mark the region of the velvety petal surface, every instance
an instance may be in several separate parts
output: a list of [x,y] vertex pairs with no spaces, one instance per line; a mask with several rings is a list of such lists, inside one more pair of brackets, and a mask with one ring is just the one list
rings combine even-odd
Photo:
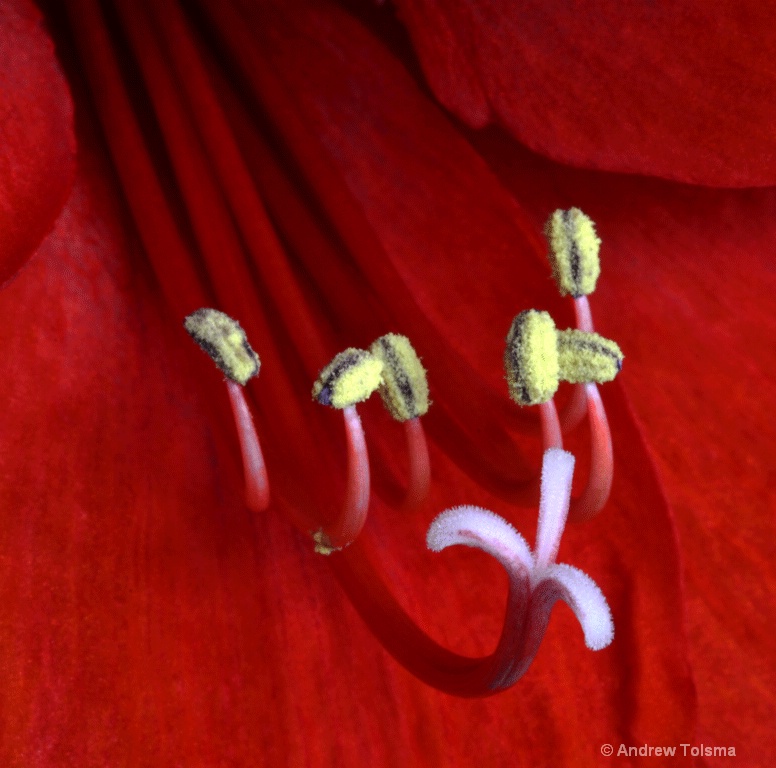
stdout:
[[537,227],[554,207],[579,206],[597,221],[602,239],[602,276],[591,303],[600,329],[620,342],[627,357],[623,377],[649,441],[677,521],[686,590],[689,631],[699,699],[699,740],[708,745],[733,746],[746,764],[768,766],[776,757],[769,734],[776,684],[773,665],[776,649],[771,628],[776,617],[773,518],[776,502],[773,465],[776,431],[769,415],[775,394],[776,354],[768,341],[776,332],[773,310],[776,276],[772,255],[776,201],[775,190],[722,192],[633,178],[569,170],[519,149],[506,137],[493,132],[474,141],[503,180],[534,215]]
[[74,141],[72,123],[72,105],[68,88],[55,57],[52,44],[44,30],[40,13],[30,0],[2,0],[0,8],[0,286],[13,275],[32,253],[51,228],[68,195],[74,172]]
[[529,147],[556,160],[576,166],[653,175],[682,181],[719,186],[772,185],[776,179],[776,157],[772,135],[776,86],[776,11],[770,3],[730,0],[644,3],[636,0],[590,4],[536,0],[511,4],[496,0],[397,0],[398,10],[413,39],[428,82],[442,103],[472,128],[498,122]]

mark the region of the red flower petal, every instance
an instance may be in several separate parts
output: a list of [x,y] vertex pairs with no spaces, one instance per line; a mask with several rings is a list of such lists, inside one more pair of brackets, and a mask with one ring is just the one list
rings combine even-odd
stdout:
[[722,186],[768,185],[776,182],[776,160],[772,127],[776,119],[773,95],[776,78],[776,13],[769,3],[722,0],[713,3],[681,2],[663,3],[611,2],[589,7],[579,3],[535,1],[509,4],[492,0],[458,0],[454,2],[397,0],[401,16],[410,31],[428,81],[442,103],[474,128],[497,120],[529,147],[561,162],[604,170],[650,174],[688,182]]
[[8,0],[0,5],[0,145],[0,286],[13,275],[33,252],[53,224],[69,193],[74,171],[74,139],[72,129],[72,106],[67,85],[56,61],[51,42],[41,28],[41,15],[29,0]]

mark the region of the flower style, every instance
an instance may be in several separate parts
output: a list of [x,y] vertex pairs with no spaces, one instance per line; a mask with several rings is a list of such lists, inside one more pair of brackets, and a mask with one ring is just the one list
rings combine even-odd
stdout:
[[525,540],[502,518],[486,509],[470,506],[460,506],[445,511],[434,520],[426,536],[430,550],[439,551],[453,545],[463,545],[480,549],[496,558],[509,574],[510,590],[503,632],[496,651],[488,661],[488,686],[492,691],[510,687],[525,673],[535,656],[548,625],[552,607],[559,598],[568,603],[582,626],[587,647],[596,651],[609,645],[614,637],[614,629],[608,605],[598,586],[583,572],[568,565],[554,563],[569,510],[574,459],[572,455],[558,448],[549,448],[544,454],[541,483],[541,497],[536,547],[533,554]]
[[[389,6],[350,13],[327,3],[145,3],[93,2],[47,3],[46,16],[76,104],[79,170],[67,206],[32,261],[0,295],[1,397],[6,406],[0,462],[0,680],[0,763],[11,765],[199,764],[342,765],[600,764],[599,744],[730,740],[752,765],[767,764],[772,601],[772,485],[766,476],[772,433],[757,414],[774,399],[775,361],[759,340],[773,331],[771,249],[776,211],[772,190],[717,191],[567,168],[531,155],[500,131],[469,132],[433,103]],[[444,695],[415,680],[385,654],[348,603],[348,576],[380,561],[382,586],[441,643],[474,657],[492,652],[505,595],[498,565],[463,547],[434,558],[420,544],[434,511],[463,498],[490,508],[528,532],[533,518],[513,504],[539,460],[537,421],[506,403],[499,344],[516,306],[546,308],[562,328],[571,325],[570,311],[552,291],[539,232],[550,210],[576,205],[594,215],[605,243],[604,274],[596,293],[596,324],[629,352],[629,383],[640,421],[616,382],[603,393],[614,440],[617,471],[606,510],[564,539],[564,559],[595,575],[610,603],[618,640],[602,653],[584,654],[572,614],[555,610],[540,654],[515,691],[475,702]],[[647,73],[649,90],[663,63],[681,72],[689,46],[671,44],[666,29],[686,40],[712,40],[691,30],[703,13],[678,13],[683,25],[562,19],[516,7],[526,23],[513,26],[511,13],[472,15],[469,24],[503,18],[498,43],[538,32],[528,51],[550,51],[554,63],[578,61],[568,81],[535,92],[574,95],[567,114],[556,98],[525,114],[554,145],[521,133],[528,144],[580,165],[653,172],[669,167],[673,178],[736,185],[772,183],[769,167],[740,125],[768,126],[732,99],[768,104],[760,78],[774,59],[767,44],[704,69],[720,80],[715,99],[691,77],[667,78],[652,117],[639,115],[639,88],[631,104],[603,112],[591,61],[620,76],[599,33],[636,35],[630,74]],[[346,449],[337,417],[309,401],[309,385],[333,349],[367,345],[389,329],[410,335],[431,371],[434,406],[424,419],[434,471],[429,499],[410,513],[397,512],[407,468],[402,434],[373,402],[362,413],[373,460],[373,507],[362,537],[341,554],[321,559],[292,527],[320,524],[321,503],[340,502]],[[264,360],[261,378],[247,386],[276,499],[259,520],[245,509],[238,449],[223,388],[179,328],[180,318],[201,306],[219,306],[242,317]],[[29,2],[12,1],[34,36],[3,18],[9,55],[36,100],[64,83],[46,38],[41,44],[49,75],[29,68],[43,29]],[[68,178],[69,151],[45,155],[40,141],[44,183],[9,208],[18,231],[33,244],[54,224],[45,182]],[[554,29],[581,29],[595,56],[557,55],[557,37],[541,32],[543,19]],[[723,132],[693,133],[694,105],[710,104]],[[482,34],[456,61],[505,62],[481,51]],[[247,271],[234,273],[232,225],[240,221],[239,252]],[[648,140],[646,153],[629,152],[627,126]],[[64,118],[52,121],[59,147],[72,147]],[[231,132],[223,134],[208,82],[212,82]],[[748,18],[739,2],[734,13],[714,8],[744,29]],[[585,464],[585,431],[568,446]],[[418,39],[419,21],[408,6],[402,18]]]

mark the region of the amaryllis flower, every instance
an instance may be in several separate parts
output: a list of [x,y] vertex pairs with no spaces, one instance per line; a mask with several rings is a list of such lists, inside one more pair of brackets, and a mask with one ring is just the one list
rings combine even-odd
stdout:
[[[0,561],[0,760],[7,765],[600,765],[603,747],[675,746],[675,764],[712,763],[702,748],[731,747],[747,765],[770,765],[773,700],[773,427],[762,411],[774,401],[772,244],[776,238],[776,198],[770,188],[734,191],[691,187],[677,182],[738,186],[772,184],[770,24],[744,2],[726,7],[582,13],[545,4],[493,9],[484,4],[399,4],[403,28],[390,7],[349,11],[327,2],[51,2],[43,19],[27,0],[7,0],[2,9],[3,123],[3,280],[29,261],[0,295],[3,358]],[[492,509],[532,540],[538,510],[522,489],[537,473],[542,455],[536,417],[509,402],[501,365],[504,337],[514,314],[531,307],[551,312],[560,328],[572,325],[572,313],[551,282],[540,229],[552,209],[579,206],[598,222],[604,268],[592,302],[598,328],[619,342],[628,356],[623,382],[601,388],[616,451],[611,500],[595,520],[568,526],[557,557],[593,577],[610,605],[617,635],[609,647],[590,653],[572,612],[556,608],[533,664],[512,689],[487,699],[450,696],[420,681],[395,660],[424,633],[456,654],[487,656],[498,642],[508,585],[496,562],[471,549],[428,553],[425,532],[439,511],[462,503]],[[426,502],[414,510],[399,509],[408,471],[403,432],[374,402],[361,406],[373,478],[369,518],[355,544],[328,557],[315,553],[310,531],[337,512],[346,484],[346,449],[340,417],[309,398],[316,373],[344,347],[364,348],[389,331],[409,336],[428,370],[432,405],[424,421],[430,440],[432,487]],[[239,447],[223,383],[181,328],[183,317],[204,305],[238,316],[262,359],[261,376],[246,388],[268,466],[273,502],[260,516],[245,507]],[[584,479],[590,443],[584,428],[567,441]],[[515,138],[559,161],[598,170],[574,170],[528,152]],[[78,172],[72,179],[71,103],[74,107]],[[614,175],[611,170],[653,174],[673,181]]]

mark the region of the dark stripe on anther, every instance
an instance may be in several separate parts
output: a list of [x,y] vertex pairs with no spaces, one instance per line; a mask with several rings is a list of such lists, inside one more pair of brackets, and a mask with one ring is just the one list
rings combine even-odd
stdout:
[[320,403],[324,405],[330,405],[332,396],[337,382],[345,372],[359,365],[369,354],[361,349],[351,353],[340,353],[337,360],[331,364],[328,368],[323,370],[319,378],[321,389],[315,399]]
[[385,362],[390,370],[397,387],[404,401],[406,410],[413,415],[417,415],[415,392],[412,387],[410,380],[395,351],[392,345],[387,339],[383,337],[379,341],[381,349],[385,357]]
[[518,390],[520,399],[524,403],[530,402],[530,396],[525,378],[521,375],[522,369],[520,362],[522,354],[522,350],[525,320],[527,319],[527,313],[523,312],[514,318],[508,337],[507,354],[507,363],[511,377]]
[[573,289],[572,294],[574,298],[579,298],[582,294],[580,290],[580,263],[581,257],[574,233],[574,229],[571,218],[572,210],[562,211],[562,219],[570,245],[569,259],[571,278],[573,285]]

